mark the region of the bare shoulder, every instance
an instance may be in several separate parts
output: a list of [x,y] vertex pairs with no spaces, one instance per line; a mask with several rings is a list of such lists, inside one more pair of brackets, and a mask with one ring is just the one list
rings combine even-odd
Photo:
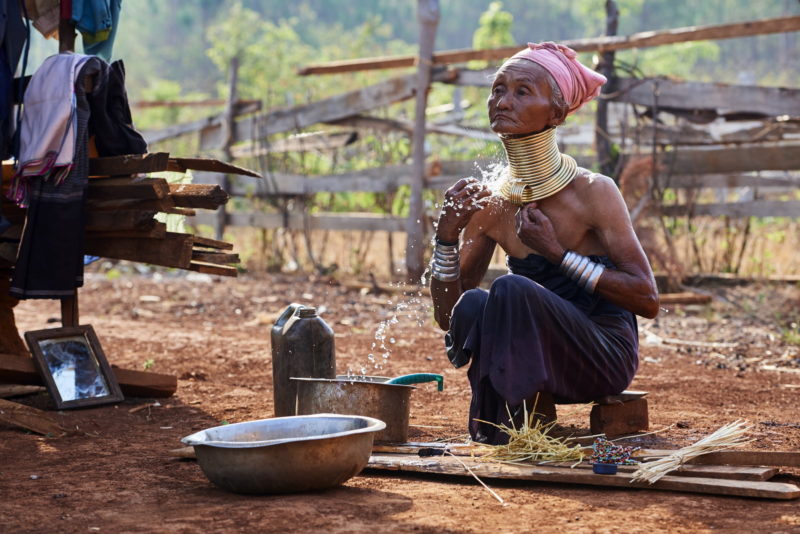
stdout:
[[468,225],[468,229],[473,233],[478,234],[488,234],[495,226],[499,224],[508,210],[507,202],[501,197],[497,195],[493,195],[487,199],[485,206],[479,211],[475,213]]
[[576,191],[588,200],[592,198],[603,197],[610,195],[617,196],[620,194],[617,185],[610,177],[581,168],[579,173],[575,180]]

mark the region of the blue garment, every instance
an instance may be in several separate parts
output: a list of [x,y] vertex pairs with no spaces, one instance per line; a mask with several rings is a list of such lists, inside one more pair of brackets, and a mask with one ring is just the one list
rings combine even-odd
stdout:
[[110,61],[121,8],[121,0],[72,0],[72,18],[82,35],[84,46],[84,53],[88,55],[95,55],[101,57],[107,61]]
[[[15,123],[12,111],[14,103],[13,90],[14,75],[28,37],[27,29],[22,17],[22,3],[14,1],[2,1],[0,5],[0,159],[5,159],[12,154],[12,142]],[[10,225],[7,219],[0,214],[0,233],[4,232]]]

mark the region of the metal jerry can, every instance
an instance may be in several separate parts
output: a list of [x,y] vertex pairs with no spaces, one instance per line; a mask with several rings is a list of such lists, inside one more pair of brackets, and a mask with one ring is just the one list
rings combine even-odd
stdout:
[[336,369],[335,362],[334,335],[332,330],[316,312],[316,308],[293,303],[289,305],[272,327],[271,333],[274,410],[276,417],[295,415],[296,393],[297,385],[289,379],[292,377],[335,378]]

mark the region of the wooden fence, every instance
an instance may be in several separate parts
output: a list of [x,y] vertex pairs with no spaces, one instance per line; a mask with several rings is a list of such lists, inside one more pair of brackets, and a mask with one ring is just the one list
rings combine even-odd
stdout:
[[[760,192],[793,193],[800,182],[800,105],[800,89],[687,82],[659,78],[637,79],[614,76],[601,97],[621,115],[624,106],[637,110],[636,117],[667,115],[688,119],[677,125],[650,120],[639,123],[635,131],[605,126],[605,135],[625,149],[622,160],[654,154],[660,187],[675,189],[755,188]],[[338,148],[354,142],[354,134],[363,129],[412,135],[416,125],[410,121],[373,116],[376,110],[413,98],[435,83],[488,88],[491,71],[446,67],[430,70],[431,77],[420,88],[420,65],[417,73],[393,78],[380,83],[297,107],[261,112],[256,102],[229,103],[227,113],[145,134],[150,143],[182,135],[199,134],[201,151],[222,150],[231,157],[262,155],[274,150],[264,140],[277,133],[298,133],[311,126],[325,124],[348,130],[305,139],[298,135],[275,143],[274,151],[305,150],[316,147]],[[475,174],[475,162],[447,162],[426,165],[423,172],[413,164],[388,166],[363,171],[324,176],[267,173],[263,182],[231,183],[228,188],[233,196],[250,198],[303,197],[323,192],[395,192],[402,186],[409,186],[420,195],[420,187],[441,192],[461,177]],[[349,213],[260,212],[226,213],[195,218],[196,224],[215,224],[219,236],[224,225],[299,230],[317,229],[398,232],[409,231],[425,215],[413,214],[407,219],[377,214]],[[603,51],[640,46],[653,46],[690,40],[734,37],[733,29],[746,29],[746,35],[800,30],[800,16],[738,24],[679,29],[628,36],[609,36],[568,45]],[[723,215],[731,217],[800,217],[800,199],[781,200],[761,197],[739,202],[690,203],[660,206],[662,215]],[[489,141],[496,139],[490,131],[464,127],[459,124],[423,124],[426,135],[453,135]],[[306,73],[337,72],[401,66],[392,59],[378,58],[306,69]],[[509,51],[460,51],[434,54],[434,63],[447,64],[473,59],[497,59],[508,56]],[[717,123],[742,119],[757,120],[755,125],[722,134],[697,123]],[[195,178],[202,183],[213,179],[200,173]],[[593,161],[578,161],[585,166],[592,166]]]

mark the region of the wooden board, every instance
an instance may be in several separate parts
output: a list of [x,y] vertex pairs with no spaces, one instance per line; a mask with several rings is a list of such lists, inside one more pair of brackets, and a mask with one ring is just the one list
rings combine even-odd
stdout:
[[109,231],[98,231],[94,230],[87,233],[87,237],[93,239],[114,239],[119,238],[160,239],[165,237],[167,233],[167,228],[165,223],[153,221],[153,224],[144,229],[123,230]]
[[193,247],[203,247],[220,250],[233,250],[233,244],[226,242],[200,236],[196,235],[192,235]]
[[664,78],[642,80],[626,78],[620,78],[612,90],[619,93],[613,101],[653,107],[657,103],[658,107],[689,110],[702,109],[713,109],[722,113],[729,112],[752,113],[767,116],[797,115],[800,98],[800,89],[777,87],[746,86],[711,83],[674,81]]
[[64,434],[64,429],[49,415],[45,412],[41,410],[18,403],[0,399],[0,424],[8,425],[22,428],[43,435],[53,437],[59,436]]
[[102,212],[96,211],[91,211],[87,212],[86,232],[108,232],[134,230],[140,230],[145,231],[153,228],[157,222],[154,218],[158,210],[115,210]]
[[[154,397],[168,397],[175,393],[177,386],[177,377],[171,375],[125,369],[114,366],[111,367],[124,395],[129,396]],[[42,385],[43,381],[34,364],[32,358],[16,355],[0,354],[0,380],[20,384]]]
[[[656,46],[702,40],[735,38],[747,36],[796,31],[800,29],[800,16],[791,16],[728,24],[685,27],[665,30],[641,32],[626,36],[609,36],[593,38],[560,41],[560,44],[568,46],[579,52],[607,51]],[[366,58],[305,66],[297,70],[299,75],[326,74],[381,69],[403,68],[414,66],[416,62],[416,55]],[[527,45],[523,43],[519,45],[489,49],[478,50],[470,49],[441,51],[433,54],[433,65],[460,63],[471,61],[494,61],[508,58]]]
[[800,201],[790,201],[754,200],[745,202],[723,203],[706,203],[687,205],[667,205],[660,208],[662,214],[668,216],[682,216],[686,215],[697,216],[761,217],[788,217],[793,218],[800,217]]
[[46,388],[42,386],[9,384],[0,384],[0,398],[9,398],[28,395],[46,391]]
[[659,162],[672,173],[678,175],[734,173],[773,170],[800,170],[800,141],[788,141],[779,143],[769,143],[735,146],[737,147],[719,146],[684,148],[659,154]]
[[191,263],[193,235],[167,232],[166,237],[158,239],[122,238],[110,240],[106,239],[95,239],[88,235],[86,241],[86,254],[109,258],[133,261],[176,268],[187,269]]
[[128,397],[144,397],[163,398],[172,396],[177,391],[177,377],[172,375],[127,369],[121,368],[116,366],[112,366],[112,370],[119,384],[124,395]]
[[258,178],[262,178],[260,174],[240,166],[210,158],[170,158],[168,162],[167,170],[174,172],[185,172],[188,170],[196,170],[210,172],[229,174],[233,174]]
[[181,207],[208,209],[215,209],[224,204],[228,201],[229,196],[219,185],[207,184],[173,184],[169,186],[169,195],[176,206]]
[[[414,74],[387,80],[376,84],[297,107],[286,109],[280,109],[236,121],[232,138],[233,143],[263,138],[276,133],[299,130],[318,123],[334,121],[362,113],[414,97],[418,77]],[[224,140],[222,124],[207,128],[201,132],[200,150],[205,150],[223,147]],[[444,79],[443,75],[435,75],[435,79]]]
[[189,270],[205,274],[236,277],[238,276],[238,270],[234,267],[226,265],[220,265],[196,261],[192,261],[188,268]]
[[90,176],[120,176],[141,173],[159,172],[167,170],[169,159],[169,153],[163,152],[156,152],[158,153],[137,154],[107,157],[90,158],[89,163],[89,172]]
[[695,293],[696,292],[682,292],[678,293],[667,293],[659,294],[659,302],[663,305],[674,305],[681,304],[685,305],[694,304],[706,304],[712,301],[711,295]]
[[272,153],[315,151],[326,151],[335,150],[354,143],[358,138],[358,133],[354,131],[339,131],[335,132],[317,132],[298,134],[282,139],[277,139],[264,146],[248,143],[232,147],[231,154],[233,158],[243,158],[265,156]]
[[143,200],[152,199],[162,199],[168,196],[170,192],[170,186],[164,178],[148,178],[118,177],[99,180],[90,180],[88,187],[88,200],[138,199]]
[[169,171],[182,173],[190,169],[212,172],[235,174],[260,178],[260,173],[235,165],[210,158],[170,158],[169,153],[163,152],[153,153],[126,155],[110,157],[90,158],[90,176],[123,176],[135,174]]
[[[692,459],[688,463],[695,465],[699,464],[769,466],[800,467],[800,452],[782,451],[733,450],[709,453]],[[637,457],[646,458],[650,457],[654,458],[666,456],[675,451],[668,450],[655,450],[647,449],[640,452]]]
[[214,251],[210,251],[193,249],[192,254],[192,261],[214,264],[231,264],[240,263],[239,255],[234,253],[225,253]]
[[800,487],[787,483],[677,476],[667,475],[654,484],[643,482],[633,482],[631,473],[622,472],[615,475],[598,475],[583,469],[572,469],[565,467],[533,466],[529,467],[477,461],[470,458],[461,457],[457,460],[450,457],[421,458],[411,455],[375,455],[370,457],[367,469],[459,476],[471,476],[458,461],[464,462],[481,479],[525,480],[530,481],[588,485],[619,488],[630,488],[664,490],[758,498],[788,500],[800,498]]
[[[273,228],[287,228],[295,230],[310,229],[372,231],[380,231],[401,232],[405,231],[405,218],[384,216],[380,214],[363,213],[319,214],[305,216],[301,213],[292,212],[286,219],[281,213],[271,213],[256,212],[252,213],[234,213],[228,214],[227,225],[236,227]],[[214,221],[213,214],[202,213],[193,219],[194,224],[205,224],[212,225]]]
[[170,195],[163,198],[145,199],[127,198],[107,199],[101,200],[89,199],[86,204],[87,210],[91,213],[106,211],[117,211],[121,210],[136,211],[151,211],[167,213],[176,208],[175,204]]

